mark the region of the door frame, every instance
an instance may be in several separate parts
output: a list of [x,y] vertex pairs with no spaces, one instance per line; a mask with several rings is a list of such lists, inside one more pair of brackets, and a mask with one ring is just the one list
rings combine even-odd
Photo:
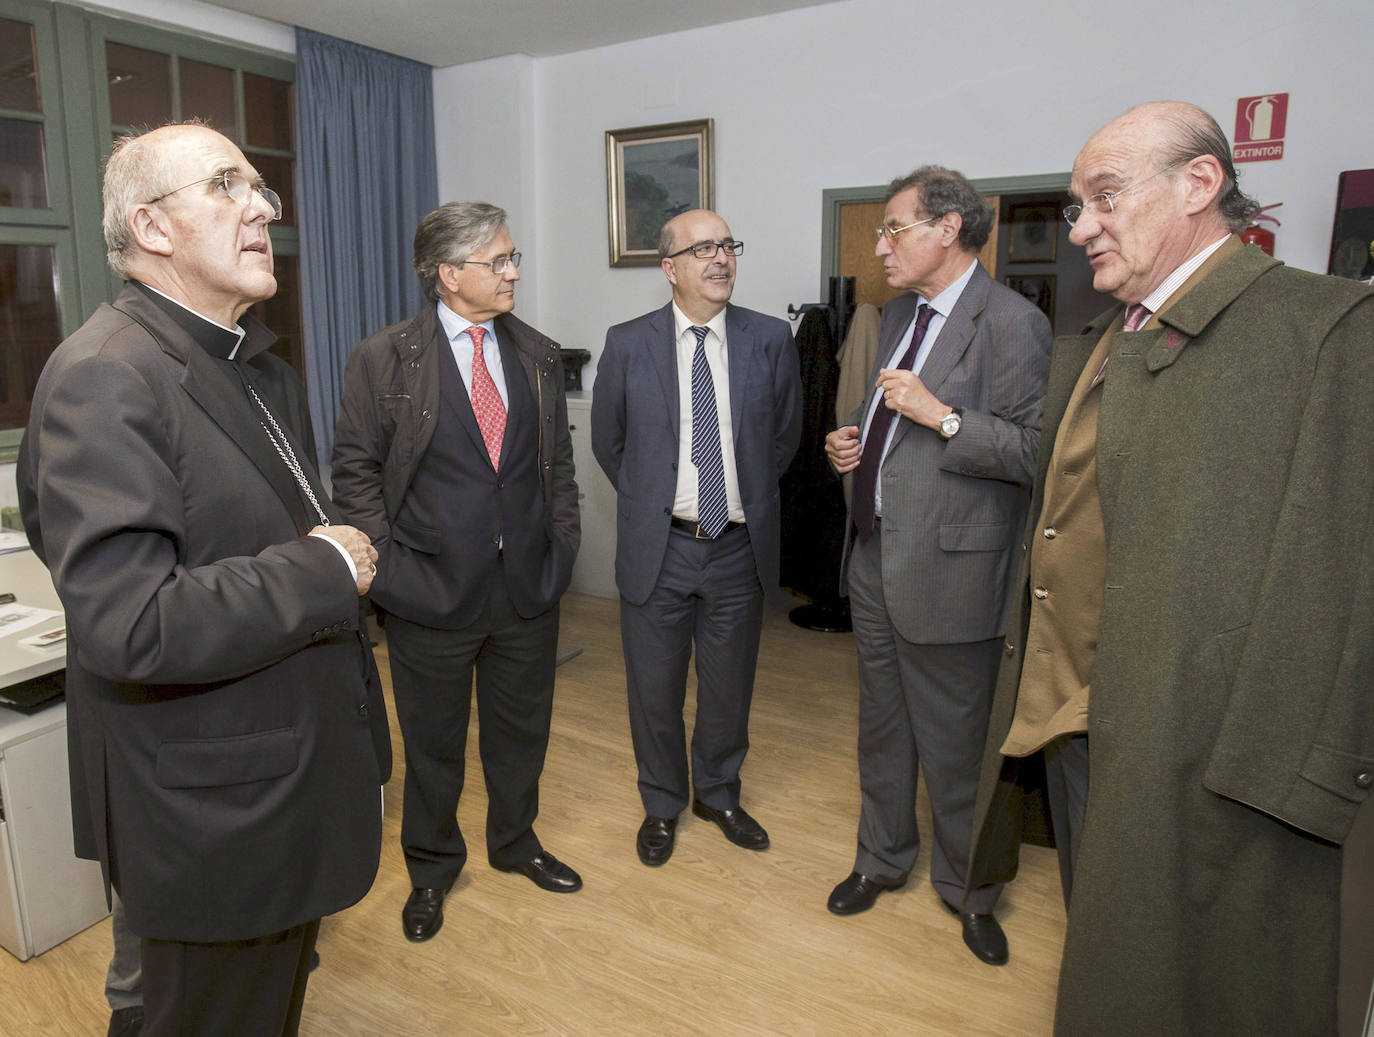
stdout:
[[[886,184],[845,188],[822,189],[822,235],[821,268],[817,299],[828,299],[830,278],[838,273],[840,246],[839,238],[840,208],[845,204],[880,202],[884,200],[887,189]],[[983,195],[995,195],[1045,193],[1058,191],[1067,193],[1071,177],[1069,172],[972,179],[971,184]]]

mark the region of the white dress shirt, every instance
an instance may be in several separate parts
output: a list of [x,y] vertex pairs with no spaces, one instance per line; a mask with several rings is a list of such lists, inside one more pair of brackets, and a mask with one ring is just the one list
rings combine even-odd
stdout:
[[690,330],[693,326],[705,326],[708,330],[705,341],[705,353],[714,388],[720,434],[729,521],[744,522],[734,454],[724,309],[704,325],[695,325],[673,302],[672,309],[674,318],[679,406],[679,447],[676,490],[673,512],[675,516],[694,522],[698,520],[698,472],[691,459],[692,445],[692,364],[697,345],[696,335]]

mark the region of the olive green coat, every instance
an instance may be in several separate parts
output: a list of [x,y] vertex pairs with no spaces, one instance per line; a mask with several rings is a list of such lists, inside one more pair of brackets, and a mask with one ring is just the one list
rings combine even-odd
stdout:
[[[1089,712],[1091,791],[1069,918],[1055,1025],[1061,1036],[1333,1034],[1342,842],[1374,778],[1374,293],[1352,282],[1297,272],[1248,246],[1222,263],[1160,317],[1161,329],[1115,337],[1098,423],[1098,470],[1107,542],[1106,587]],[[1028,612],[1025,564],[1013,598],[977,807],[969,887],[1014,876],[1021,825],[1020,763],[997,753],[1013,714]],[[1093,346],[1120,313],[1119,306],[1080,335],[1056,341],[1041,440],[1041,478],[1070,392]],[[1030,521],[1040,512],[1039,479]]]

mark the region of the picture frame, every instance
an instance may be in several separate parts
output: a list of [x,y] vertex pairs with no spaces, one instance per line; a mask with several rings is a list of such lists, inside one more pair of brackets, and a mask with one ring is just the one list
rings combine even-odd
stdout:
[[1006,286],[1021,295],[1039,308],[1047,316],[1053,328],[1055,316],[1056,276],[1049,274],[1044,275],[1008,275],[1003,279]]
[[1060,214],[1058,204],[1051,202],[1035,202],[1010,205],[1008,227],[1009,237],[1008,263],[1052,263],[1056,261]]
[[613,130],[605,133],[610,267],[658,266],[658,238],[663,224],[683,211],[714,208],[713,157],[714,119],[703,119]]

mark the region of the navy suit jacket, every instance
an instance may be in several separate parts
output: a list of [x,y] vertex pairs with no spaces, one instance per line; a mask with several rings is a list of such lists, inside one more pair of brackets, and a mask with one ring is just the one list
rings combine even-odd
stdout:
[[[597,369],[591,416],[593,453],[618,493],[616,576],[621,595],[632,604],[643,604],[656,584],[664,556],[676,490],[680,413],[674,318],[670,305],[609,329]],[[761,585],[767,593],[777,588],[780,550],[779,481],[797,448],[801,430],[801,391],[797,351],[786,322],[748,309],[726,305],[726,344],[734,454],[742,505]]]

